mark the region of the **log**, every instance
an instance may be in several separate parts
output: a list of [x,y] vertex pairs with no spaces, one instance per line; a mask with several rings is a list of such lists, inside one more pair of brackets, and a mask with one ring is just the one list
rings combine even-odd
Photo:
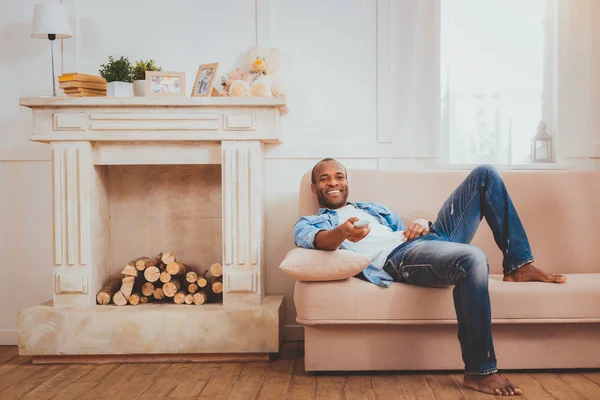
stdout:
[[199,288],[203,288],[206,287],[207,283],[207,281],[205,277],[199,277],[197,281],[197,284]]
[[152,283],[158,281],[160,276],[161,271],[160,270],[157,266],[152,266],[147,268],[146,268],[144,272],[144,277],[147,281]]
[[185,275],[189,270],[189,268],[184,264],[179,262],[173,261],[175,262],[168,263],[166,267],[166,270],[169,274],[177,276],[181,275]]
[[198,277],[197,273],[193,271],[189,271],[186,275],[186,281],[189,283],[196,283],[198,279]]
[[155,289],[154,284],[150,282],[147,282],[143,284],[141,288],[142,295],[147,296],[151,296],[153,293]]
[[145,261],[145,265],[144,268],[150,267],[153,266],[160,266],[158,265],[162,264],[162,253],[160,253],[155,257],[149,258],[149,259]]
[[173,298],[177,292],[179,292],[182,288],[182,286],[178,279],[174,279],[169,282],[165,283],[163,286],[163,291],[165,296],[171,298]]
[[166,283],[172,280],[172,275],[166,271],[162,271],[164,272],[161,272],[159,278],[161,282]]
[[98,304],[103,305],[109,304],[113,296],[119,289],[121,285],[122,281],[120,278],[113,278],[108,282],[104,285],[97,295],[97,300]]
[[176,261],[175,255],[172,253],[163,253],[162,257],[161,258],[162,262],[167,265],[172,262]]
[[219,294],[223,292],[223,287],[222,278],[212,277],[209,280],[209,286],[214,294]]
[[133,266],[139,271],[144,271],[146,267],[145,261],[146,262],[149,258],[147,257],[140,257],[133,262]]
[[183,290],[174,295],[173,299],[174,303],[180,305],[185,303],[185,297],[189,294]]
[[187,285],[187,291],[192,294],[196,293],[199,289],[198,285],[196,283],[192,283],[192,284]]
[[193,294],[190,293],[186,295],[184,300],[187,305],[193,304]]
[[113,297],[113,303],[118,306],[122,306],[126,305],[128,301],[127,299],[121,291],[117,291]]
[[150,297],[148,296],[143,295],[141,296],[140,297],[140,302],[144,304],[148,303],[150,301]]
[[211,275],[215,277],[219,277],[223,275],[223,268],[221,264],[217,263],[213,263],[210,267],[210,271]]
[[194,304],[199,305],[201,305],[205,303],[207,299],[205,292],[201,291],[194,294],[192,295]]
[[122,275],[136,277],[138,276],[138,272],[139,272],[135,267],[129,264],[127,264],[123,269],[121,272]]
[[120,289],[120,293],[121,291],[127,300],[128,300],[132,293],[134,287],[135,279],[135,278],[131,276],[126,277],[122,279],[122,284]]
[[134,306],[140,303],[140,298],[141,297],[139,293],[132,293],[128,300],[129,304]]
[[163,298],[165,297],[164,294],[163,289],[159,287],[155,289],[153,295],[154,299],[159,300],[165,299]]

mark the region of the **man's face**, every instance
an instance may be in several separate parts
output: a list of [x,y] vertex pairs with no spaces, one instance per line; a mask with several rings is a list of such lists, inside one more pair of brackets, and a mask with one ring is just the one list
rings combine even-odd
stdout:
[[327,161],[318,165],[315,171],[316,183],[311,185],[312,190],[317,196],[320,206],[332,209],[336,209],[346,205],[348,194],[348,184],[346,178],[346,172],[343,166],[339,163],[335,161]]

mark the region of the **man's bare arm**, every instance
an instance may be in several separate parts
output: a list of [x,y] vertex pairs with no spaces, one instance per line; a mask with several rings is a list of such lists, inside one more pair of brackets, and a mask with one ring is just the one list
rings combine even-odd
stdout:
[[346,239],[341,230],[339,226],[333,229],[320,231],[315,237],[315,248],[322,250],[330,250],[332,251],[338,249],[342,242]]
[[354,222],[358,221],[358,218],[354,217],[349,219],[335,228],[328,230],[320,231],[315,237],[315,248],[322,250],[331,250],[329,251],[337,250],[344,240],[348,239],[353,242],[357,242],[367,236],[371,230],[368,226],[361,227],[354,227]]

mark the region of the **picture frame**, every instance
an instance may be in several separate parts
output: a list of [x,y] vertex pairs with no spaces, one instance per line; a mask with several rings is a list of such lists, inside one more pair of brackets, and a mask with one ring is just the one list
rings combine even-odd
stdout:
[[173,96],[186,96],[185,72],[153,71],[146,71],[146,96],[150,97]]
[[217,74],[219,63],[212,63],[210,64],[203,64],[199,66],[194,83],[191,94],[192,97],[207,97],[213,95],[216,90],[213,87],[214,81]]

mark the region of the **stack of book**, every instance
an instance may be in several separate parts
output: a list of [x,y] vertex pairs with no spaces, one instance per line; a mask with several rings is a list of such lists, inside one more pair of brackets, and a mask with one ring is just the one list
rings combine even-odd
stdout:
[[66,73],[58,77],[59,85],[68,97],[73,97],[106,96],[106,80],[100,76],[77,73]]

